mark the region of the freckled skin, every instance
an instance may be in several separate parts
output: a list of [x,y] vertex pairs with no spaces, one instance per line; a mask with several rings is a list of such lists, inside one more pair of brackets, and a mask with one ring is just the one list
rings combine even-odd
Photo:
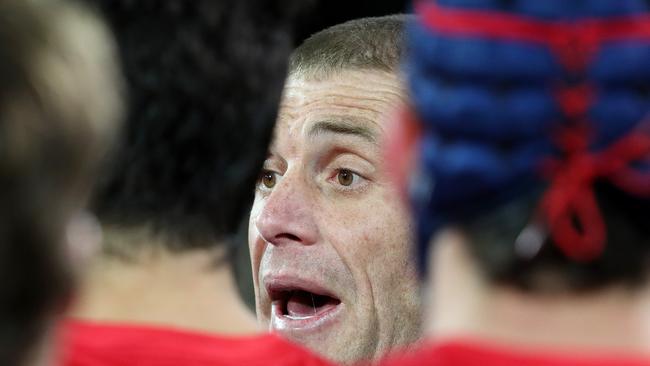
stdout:
[[[418,339],[420,331],[420,308],[415,271],[411,259],[411,225],[407,211],[386,173],[381,146],[389,119],[397,108],[404,103],[404,91],[398,76],[378,71],[346,71],[323,80],[291,78],[287,82],[269,158],[265,164],[265,171],[272,175],[272,187],[267,187],[262,180],[258,185],[249,224],[249,240],[255,285],[257,314],[261,322],[273,330],[271,302],[262,282],[266,273],[298,273],[316,279],[339,297],[343,306],[339,321],[332,326],[306,335],[286,331],[282,334],[338,362],[349,363],[364,359],[376,359],[392,348],[406,345]],[[355,136],[332,133],[309,134],[310,128],[322,120],[345,120],[349,124],[364,127],[376,137],[374,143]],[[355,173],[351,186],[343,186],[337,177],[342,168]]]

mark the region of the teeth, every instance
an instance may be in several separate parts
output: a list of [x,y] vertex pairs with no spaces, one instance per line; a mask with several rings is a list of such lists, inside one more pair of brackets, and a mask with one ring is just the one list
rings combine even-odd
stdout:
[[292,320],[304,320],[309,319],[313,317],[313,315],[307,316],[295,316],[287,314],[287,315],[284,316]]

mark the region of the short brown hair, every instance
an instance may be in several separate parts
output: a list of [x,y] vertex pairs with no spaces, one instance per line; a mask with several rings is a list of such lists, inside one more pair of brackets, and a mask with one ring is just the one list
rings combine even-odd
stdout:
[[306,40],[294,51],[290,60],[290,74],[297,74],[312,77],[327,77],[332,73],[347,69],[358,70],[377,70],[391,72],[395,72],[399,69],[401,57],[404,53],[404,27],[409,19],[409,15],[400,14],[380,17],[372,17],[353,20],[327,28],[313,35]]

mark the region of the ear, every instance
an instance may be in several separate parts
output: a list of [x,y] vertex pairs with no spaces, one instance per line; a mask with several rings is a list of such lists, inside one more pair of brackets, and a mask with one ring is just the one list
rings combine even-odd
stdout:
[[396,187],[404,202],[408,202],[408,191],[409,179],[416,165],[418,154],[418,149],[421,133],[421,127],[414,114],[410,106],[404,106],[395,115],[388,124],[384,150],[384,159],[387,173],[392,182]]
[[100,250],[103,238],[102,228],[97,219],[92,213],[83,210],[74,214],[69,220],[66,227],[66,255],[74,274],[78,276],[82,275],[86,268]]

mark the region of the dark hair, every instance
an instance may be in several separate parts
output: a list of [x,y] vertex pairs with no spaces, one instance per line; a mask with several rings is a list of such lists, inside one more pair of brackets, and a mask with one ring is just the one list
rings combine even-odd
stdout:
[[401,59],[404,53],[404,27],[409,19],[408,15],[401,14],[388,16],[357,19],[330,27],[313,35],[303,42],[293,53],[290,60],[290,73],[321,77],[346,69],[363,70],[371,69],[392,72],[398,71]]
[[491,212],[462,225],[462,229],[468,236],[471,249],[479,264],[488,278],[500,284],[511,285],[523,290],[538,291],[588,291],[616,284],[628,285],[632,287],[645,283],[650,256],[650,226],[647,221],[647,214],[650,210],[650,201],[631,196],[605,183],[598,183],[595,188],[596,196],[606,224],[607,238],[605,249],[601,256],[590,262],[580,263],[566,257],[550,239],[546,239],[538,253],[529,259],[517,251],[515,244],[517,238],[528,224],[533,222],[540,195],[536,193],[515,200]]
[[120,108],[115,65],[107,33],[89,12],[63,1],[6,0],[0,2],[0,148],[0,365],[19,365],[25,363],[35,349],[48,323],[62,308],[69,295],[72,280],[64,246],[64,230],[74,211],[80,209],[90,186],[95,167],[116,126]]
[[[291,30],[293,18],[306,2],[298,0],[255,1],[251,0],[167,0],[89,0],[99,6],[113,28],[118,41],[130,96],[130,107],[123,144],[117,149],[114,163],[107,170],[96,193],[93,206],[103,226],[125,231],[146,228],[169,250],[209,249],[233,234],[252,201],[254,185],[264,160],[274,124],[292,43]],[[138,244],[149,245],[136,240],[128,243],[106,243],[106,251],[128,257]]]

